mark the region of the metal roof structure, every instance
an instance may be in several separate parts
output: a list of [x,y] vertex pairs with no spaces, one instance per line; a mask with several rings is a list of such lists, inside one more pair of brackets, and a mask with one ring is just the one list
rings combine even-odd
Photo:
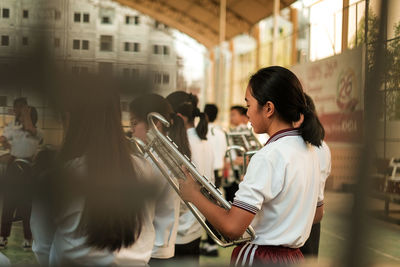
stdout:
[[[148,15],[162,23],[178,30],[190,36],[209,48],[219,44],[220,10],[220,0],[113,0],[123,5],[128,6],[144,14]],[[225,39],[228,40],[239,34],[249,32],[256,23],[265,18],[273,14],[273,8],[274,0],[226,0],[226,18]],[[280,0],[280,9],[286,8],[297,0]]]

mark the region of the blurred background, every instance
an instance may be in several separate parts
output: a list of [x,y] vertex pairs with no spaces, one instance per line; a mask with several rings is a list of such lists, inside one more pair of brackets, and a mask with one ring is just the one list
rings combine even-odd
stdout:
[[[325,217],[322,223],[319,264],[333,264],[348,257],[354,226],[359,221],[354,220],[354,196],[360,183],[369,184],[368,190],[361,194],[367,216],[363,223],[369,227],[360,233],[364,238],[358,244],[369,265],[400,265],[400,1],[394,0],[186,0],[0,0],[0,132],[13,118],[13,100],[18,97],[26,97],[31,105],[37,108],[39,117],[38,126],[43,132],[45,145],[59,146],[62,139],[62,122],[51,100],[52,91],[61,81],[59,75],[70,80],[88,74],[113,77],[121,87],[121,106],[124,128],[129,129],[128,106],[133,97],[142,92],[151,91],[165,96],[174,91],[182,90],[199,96],[201,108],[206,103],[216,103],[220,109],[219,123],[225,127],[229,125],[229,107],[236,104],[244,105],[244,95],[250,75],[263,66],[280,65],[289,68],[299,77],[306,92],[314,99],[318,113],[326,131],[326,140],[332,152],[332,171],[326,185]],[[3,252],[15,264],[36,264],[32,252],[24,252],[19,249],[21,231],[14,226],[9,248]],[[201,265],[228,264],[231,249],[221,249],[219,258],[202,257]],[[363,154],[367,139],[373,164],[364,165]],[[367,90],[376,91],[374,111],[369,110]],[[362,177],[360,170],[368,167],[368,176]],[[368,137],[371,128],[375,131],[372,142]]]

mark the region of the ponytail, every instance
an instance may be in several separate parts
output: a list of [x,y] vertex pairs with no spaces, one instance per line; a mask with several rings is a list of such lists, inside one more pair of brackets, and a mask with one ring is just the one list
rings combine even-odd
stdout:
[[168,129],[168,134],[171,139],[177,144],[178,148],[179,151],[190,158],[191,158],[191,154],[190,147],[183,119],[175,113],[171,113],[170,116],[171,118],[170,123],[171,121],[170,126]]
[[[205,113],[202,113],[198,112],[198,116],[200,119],[200,120],[196,127],[196,132],[200,139],[203,140],[207,140],[208,124],[208,120]],[[196,108],[197,110],[199,109],[197,108]]]
[[304,93],[306,107],[303,112],[304,120],[300,127],[300,131],[304,140],[310,143],[315,146],[321,146],[323,140],[325,136],[325,131],[317,115],[315,105],[312,99],[308,94]]
[[201,119],[195,129],[198,136],[201,140],[207,140],[208,125],[208,121],[207,117],[205,113],[201,113],[198,107],[198,100],[197,96],[181,91],[176,91],[167,96],[167,100],[170,102],[173,107],[175,112],[180,114],[188,119],[188,123],[194,124],[195,117],[199,117]]
[[322,139],[323,141],[325,135],[325,131],[322,125],[315,112],[311,110],[307,107],[303,114],[304,116],[304,120],[300,127],[300,131],[302,138],[303,136],[304,141],[308,142],[313,145],[318,147],[322,145]]

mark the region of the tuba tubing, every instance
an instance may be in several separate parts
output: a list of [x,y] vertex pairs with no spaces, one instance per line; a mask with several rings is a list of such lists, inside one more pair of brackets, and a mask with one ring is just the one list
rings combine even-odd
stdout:
[[[159,120],[164,126],[169,127],[169,122],[158,113],[153,112],[147,115],[149,126],[148,137],[149,141],[147,145],[142,141],[136,138],[131,138],[142,154],[146,153],[151,159],[179,196],[181,196],[180,193],[179,186],[171,175],[165,163],[162,162],[162,155],[156,155],[153,151],[157,152],[156,141],[162,142],[160,143],[165,146],[172,155],[169,155],[175,159],[176,164],[180,164],[180,166],[171,166],[180,168],[181,170],[182,164],[197,182],[201,184],[203,194],[208,194],[207,198],[211,199],[214,203],[227,210],[231,210],[231,205],[228,201],[224,199],[221,193],[209,179],[199,173],[194,164],[184,155],[179,151],[175,143],[174,143],[166,136],[158,130],[154,122],[154,119]],[[200,212],[192,203],[182,200],[192,213],[197,220],[215,242],[222,247],[227,247],[254,240],[255,236],[255,232],[250,225],[246,230],[247,236],[243,236],[236,240],[230,240],[226,238],[219,232],[215,229],[222,238],[218,237],[216,233],[208,226]],[[184,175],[181,177],[174,177],[180,179],[187,179]]]

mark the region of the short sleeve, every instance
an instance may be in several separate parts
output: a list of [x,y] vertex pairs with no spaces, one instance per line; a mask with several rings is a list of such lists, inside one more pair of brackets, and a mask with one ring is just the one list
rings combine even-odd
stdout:
[[321,174],[320,181],[320,187],[318,197],[317,207],[322,206],[324,203],[324,192],[326,180],[329,176],[331,171],[331,155],[330,150],[326,143],[324,141],[322,145],[322,146],[317,149],[318,156],[320,161],[320,170]]
[[[268,202],[276,197],[282,189],[284,169],[279,173],[279,168],[285,168],[281,162],[275,162],[265,155],[255,154],[252,158],[247,169],[246,175],[243,180],[239,185],[239,190],[237,191],[232,205],[246,210],[254,214],[256,214],[261,208],[264,202]],[[282,176],[278,174],[282,172]]]
[[13,128],[11,124],[9,124],[4,128],[3,133],[2,135],[8,140],[12,139],[13,132]]

